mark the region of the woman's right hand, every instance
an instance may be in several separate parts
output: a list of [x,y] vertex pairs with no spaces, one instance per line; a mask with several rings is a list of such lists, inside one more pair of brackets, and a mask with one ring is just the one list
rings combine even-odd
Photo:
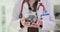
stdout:
[[30,22],[27,21],[26,23],[24,16],[21,20],[22,25],[26,27],[30,27]]

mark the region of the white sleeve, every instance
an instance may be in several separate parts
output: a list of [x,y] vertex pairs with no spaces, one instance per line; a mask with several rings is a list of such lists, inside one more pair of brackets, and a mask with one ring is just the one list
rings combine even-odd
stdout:
[[[12,27],[15,29],[19,30],[20,28],[21,30],[20,25],[20,21],[19,14],[21,7],[20,9],[21,5],[20,4],[22,3],[17,3],[16,7],[14,8],[13,13],[12,19],[10,25]],[[23,16],[26,16],[26,14],[28,10],[27,9],[27,5],[26,4],[28,3],[24,3],[23,10],[22,12]],[[19,2],[19,1],[18,0],[18,2]],[[19,7],[19,5],[20,5],[20,6]]]
[[[46,3],[46,9],[49,13],[50,14],[49,18],[46,17],[45,20],[41,20],[43,21],[43,28],[41,29],[46,30],[54,30],[55,28],[56,22],[55,21],[54,12],[53,8],[54,10],[52,2],[50,0],[46,0],[47,2],[46,1],[47,5]],[[48,18],[50,20],[47,20]],[[46,18],[47,18],[47,19],[46,20]]]
[[21,6],[23,1],[21,0],[17,0],[14,6],[12,16],[12,20],[18,20],[19,19],[20,9],[21,11]]
[[[55,20],[53,8],[53,5],[50,0],[45,0],[47,1],[46,4],[47,2],[46,7],[46,11],[48,11],[50,15],[49,16],[45,16],[41,17],[44,19],[42,19],[43,25],[42,30],[54,30],[55,28],[56,23]],[[43,12],[43,11],[42,7],[40,7],[38,12],[37,15],[38,13],[38,18],[42,18],[40,17]]]
[[9,24],[10,29],[14,29],[12,30],[17,31],[21,29],[20,26],[20,19],[13,21],[11,21],[10,26]]
[[11,27],[13,29],[18,31],[20,28],[20,22],[19,15],[21,7],[22,0],[17,0],[17,2],[16,2],[13,10],[12,17],[9,27]]

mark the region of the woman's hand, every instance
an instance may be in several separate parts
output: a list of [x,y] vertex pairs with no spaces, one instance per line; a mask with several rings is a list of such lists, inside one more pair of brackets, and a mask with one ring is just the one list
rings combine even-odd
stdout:
[[27,21],[26,23],[24,16],[21,20],[22,25],[26,27],[30,27],[30,22]]
[[39,28],[40,26],[41,24],[42,26],[42,21],[39,19],[38,18],[36,23],[32,23],[31,26],[32,27]]

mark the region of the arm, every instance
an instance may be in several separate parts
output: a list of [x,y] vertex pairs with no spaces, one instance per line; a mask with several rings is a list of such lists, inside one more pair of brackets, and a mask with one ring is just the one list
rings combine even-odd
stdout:
[[19,20],[20,22],[19,15],[20,11],[19,11],[21,6],[20,3],[21,5],[21,0],[17,0],[16,4],[14,6],[12,16],[11,23],[10,21],[9,27],[13,28],[13,29],[18,31],[20,28],[20,24]]
[[42,23],[42,27],[43,25],[42,30],[54,30],[56,24],[55,21],[54,13],[53,9],[53,5],[50,0],[46,0],[45,4],[44,2],[46,9],[45,7],[46,11],[48,11],[50,15],[48,16],[42,16],[42,20],[41,17],[42,12],[43,14],[43,7],[40,7],[38,11],[37,12],[38,18],[41,19]]
[[[47,30],[54,30],[55,28],[56,23],[55,20],[54,14],[53,5],[51,1],[49,0],[47,0],[46,3],[47,3],[46,6],[46,10],[49,12],[50,16],[48,16],[49,18],[44,17],[46,18],[42,20],[43,22],[43,28],[41,29],[45,30],[49,29]],[[48,19],[48,20],[47,21],[47,19]]]

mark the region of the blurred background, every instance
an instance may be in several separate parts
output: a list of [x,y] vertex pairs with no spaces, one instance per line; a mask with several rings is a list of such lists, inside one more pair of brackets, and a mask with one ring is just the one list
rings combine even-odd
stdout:
[[[14,8],[15,2],[18,0],[0,0],[0,32],[16,32],[16,30],[12,28],[9,28],[9,25],[11,21],[13,8]],[[56,23],[56,30],[55,28],[56,31],[54,32],[60,32],[59,29],[60,31],[60,0],[51,0],[51,1],[54,5],[54,12],[55,16],[57,25]]]

